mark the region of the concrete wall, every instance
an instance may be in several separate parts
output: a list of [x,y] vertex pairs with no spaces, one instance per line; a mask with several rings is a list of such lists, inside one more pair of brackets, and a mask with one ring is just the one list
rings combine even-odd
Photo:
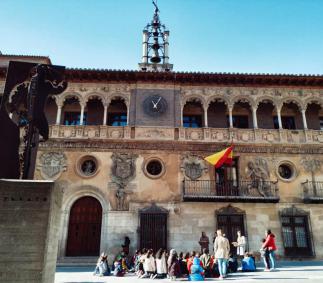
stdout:
[[57,255],[58,239],[60,223],[60,214],[62,195],[62,191],[59,186],[50,181],[0,180],[0,282],[4,282],[9,283],[14,282],[33,283],[40,282],[45,283],[50,283],[54,282]]

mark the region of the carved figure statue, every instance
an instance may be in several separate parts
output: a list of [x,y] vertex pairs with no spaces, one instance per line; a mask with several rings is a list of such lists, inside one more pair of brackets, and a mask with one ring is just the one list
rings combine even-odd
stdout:
[[209,237],[204,233],[206,232],[202,232],[199,242],[199,243],[201,247],[201,252],[203,252],[203,249],[208,249],[209,251]]
[[268,192],[268,184],[265,182],[269,180],[269,171],[267,161],[262,158],[256,158],[254,162],[253,161],[249,161],[247,165],[247,171],[248,171],[247,175],[251,180],[251,184],[248,185],[248,190],[253,189],[251,188],[256,188],[259,194],[264,197],[269,196],[267,195],[271,192]]
[[125,236],[124,243],[122,246],[123,250],[123,253],[127,256],[129,254],[129,250],[130,242],[131,242],[129,237],[127,236]]
[[116,193],[117,206],[117,210],[121,211],[126,209],[125,206],[125,201],[126,195],[124,189],[120,188],[119,188]]

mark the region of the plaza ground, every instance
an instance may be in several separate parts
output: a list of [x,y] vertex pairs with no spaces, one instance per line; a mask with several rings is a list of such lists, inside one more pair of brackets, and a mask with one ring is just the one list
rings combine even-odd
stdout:
[[[278,263],[279,266],[277,272],[263,272],[263,269],[259,263],[258,272],[246,273],[239,272],[232,274],[230,274],[226,280],[230,281],[247,282],[280,282],[300,282],[304,283],[304,279],[307,282],[323,282],[323,261],[307,261],[291,262],[283,261]],[[150,279],[139,279],[132,274],[121,278],[112,276],[106,277],[99,277],[93,276],[93,271],[94,267],[66,267],[62,266],[57,268],[55,278],[55,283],[107,283],[105,282],[114,283],[148,283],[154,281]],[[160,281],[169,282],[168,278],[161,280],[153,280],[159,282]],[[207,279],[207,281],[221,281],[218,279]],[[178,279],[178,281],[187,281],[187,279]]]

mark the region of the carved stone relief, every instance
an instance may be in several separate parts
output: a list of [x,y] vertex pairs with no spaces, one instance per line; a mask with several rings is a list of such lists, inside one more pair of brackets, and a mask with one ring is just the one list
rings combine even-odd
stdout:
[[263,158],[261,157],[257,157],[252,161],[247,162],[247,166],[246,170],[247,176],[251,181],[251,182],[248,186],[248,191],[253,190],[251,189],[256,189],[260,196],[266,197],[271,195],[272,193],[270,190],[270,185],[268,182],[270,179],[270,173],[267,161]]
[[44,179],[48,179],[55,180],[59,178],[62,172],[66,170],[67,167],[65,155],[61,152],[47,152],[45,153],[44,153],[40,156],[38,166],[37,164],[37,169],[40,170],[41,175]]
[[207,166],[205,164],[204,160],[200,157],[196,155],[186,155],[182,157],[181,169],[186,177],[192,180],[196,180],[200,178],[203,174],[208,172]]
[[138,155],[133,154],[129,153],[113,153],[112,158],[113,162],[111,170],[112,177],[112,181],[117,184],[118,184],[120,188],[125,188],[128,183],[135,177],[136,167],[135,162]]

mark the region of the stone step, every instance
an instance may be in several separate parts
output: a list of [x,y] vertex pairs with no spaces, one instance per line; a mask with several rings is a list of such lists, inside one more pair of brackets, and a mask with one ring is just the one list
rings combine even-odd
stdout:
[[99,257],[66,257],[58,259],[57,264],[57,266],[91,266],[96,265],[98,258]]

